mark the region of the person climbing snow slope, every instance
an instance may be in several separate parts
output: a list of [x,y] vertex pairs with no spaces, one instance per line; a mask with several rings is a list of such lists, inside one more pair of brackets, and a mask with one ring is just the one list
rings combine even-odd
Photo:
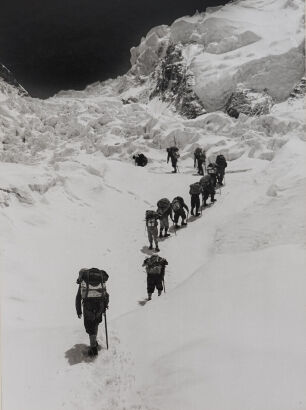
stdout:
[[159,217],[158,213],[153,210],[147,210],[145,215],[146,221],[146,227],[148,235],[149,244],[149,249],[152,250],[153,248],[153,240],[155,244],[155,251],[159,251],[158,242],[158,223]]
[[[191,183],[189,193],[191,197],[191,215],[199,216],[200,215],[199,211],[200,207],[200,195],[202,191],[202,187],[200,183],[201,182],[197,182],[192,184]],[[194,208],[196,212],[194,215]]]
[[89,336],[90,343],[90,347],[88,351],[89,356],[96,356],[98,353],[98,346],[97,339],[98,327],[102,320],[102,316],[108,307],[109,301],[109,295],[107,292],[105,283],[108,279],[108,274],[103,270],[96,268],[86,269],[84,268],[80,270],[77,283],[79,285],[75,303],[78,317],[82,318],[82,306],[83,308],[84,324],[86,332]]
[[173,169],[172,173],[177,173],[178,168],[177,166],[178,158],[180,157],[179,150],[176,146],[172,146],[172,147],[167,148],[167,154],[168,152],[167,159],[167,164],[169,161],[169,159],[171,159],[171,163],[174,170]]
[[205,167],[206,158],[206,154],[204,150],[199,147],[194,151],[194,169],[197,165],[199,175],[204,175],[203,165]]
[[[157,213],[159,214],[160,224],[160,230],[159,237],[161,238],[164,237],[162,236],[167,237],[171,235],[168,233],[169,225],[169,216],[173,222],[172,210],[170,201],[166,198],[161,198],[157,203]],[[164,231],[164,236],[163,233],[163,229]]]
[[186,218],[187,218],[185,210],[189,213],[189,209],[187,205],[185,203],[183,198],[179,196],[178,196],[173,199],[173,200],[171,204],[172,209],[174,213],[174,224],[175,228],[179,228],[178,223],[179,218],[181,217],[181,226],[185,226],[187,225]]
[[207,206],[207,202],[206,202],[210,195],[211,199],[211,203],[213,203],[217,200],[214,198],[215,194],[215,189],[214,185],[213,180],[210,174],[208,174],[200,179],[200,183],[202,188],[202,206],[205,207]]
[[223,181],[225,173],[225,169],[227,166],[227,162],[224,156],[225,155],[220,154],[216,157],[217,175],[217,181],[219,185],[223,185]]
[[168,265],[167,260],[157,255],[153,255],[150,257],[145,259],[142,266],[146,266],[147,278],[147,286],[148,300],[151,300],[153,292],[154,292],[155,288],[158,290],[158,296],[160,296],[164,288],[164,284],[165,266]]

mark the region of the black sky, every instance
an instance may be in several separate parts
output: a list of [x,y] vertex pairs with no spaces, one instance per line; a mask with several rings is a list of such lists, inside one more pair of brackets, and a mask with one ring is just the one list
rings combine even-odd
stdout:
[[29,0],[2,0],[0,15],[0,62],[7,66],[15,75],[18,81],[34,96],[42,98],[49,96],[62,89],[81,89],[91,83],[125,73],[129,69],[130,47],[139,44],[140,39],[154,26],[161,24],[168,24],[177,18],[188,14],[192,15],[197,10],[204,11],[206,6],[225,4],[229,0],[152,0]]

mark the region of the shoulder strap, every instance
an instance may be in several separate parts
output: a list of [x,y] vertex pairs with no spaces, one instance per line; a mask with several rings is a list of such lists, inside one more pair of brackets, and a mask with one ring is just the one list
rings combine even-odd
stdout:
[[87,278],[86,289],[86,293],[85,300],[88,296],[89,288],[89,270],[87,270]]

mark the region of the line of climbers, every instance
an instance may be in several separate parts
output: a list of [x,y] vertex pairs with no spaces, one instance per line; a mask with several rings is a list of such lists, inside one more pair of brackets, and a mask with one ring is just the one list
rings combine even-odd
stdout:
[[[199,175],[204,175],[204,169],[207,174],[209,166],[215,167],[216,173],[216,178],[221,186],[222,185],[226,166],[227,166],[226,160],[222,154],[218,155],[214,164],[211,162],[207,168],[206,165],[206,153],[204,149],[197,147],[194,152],[194,168],[197,168]],[[167,162],[168,164],[170,159],[173,169],[172,173],[176,173],[179,171],[178,164],[178,160],[180,157],[179,148],[175,146],[170,146],[172,147],[167,148]],[[133,158],[136,166],[140,166],[142,167],[146,166],[148,162],[148,158],[142,153],[134,154],[132,158]]]
[[[178,196],[171,201],[167,198],[163,198],[158,201],[156,210],[147,210],[145,214],[146,227],[148,235],[149,245],[148,249],[152,251],[154,242],[156,252],[160,251],[158,244],[160,239],[169,237],[169,218],[172,220],[175,232],[179,227],[178,222],[181,217],[181,227],[186,226],[189,212],[189,209],[182,197]],[[199,210],[207,206],[207,201],[210,196],[211,203],[216,202],[215,195],[215,190],[217,183],[222,187],[227,164],[225,157],[221,154],[217,156],[215,163],[210,163],[207,167],[207,175],[203,175],[203,170],[204,156],[200,157],[198,164],[199,174],[203,176],[199,181],[190,185],[189,193],[191,198],[191,215],[198,217],[200,214]],[[165,267],[168,263],[165,258],[161,258],[157,255],[153,255],[144,261],[147,271],[147,283],[148,299],[150,301],[155,288],[158,290],[158,296],[162,294],[164,279]],[[200,195],[202,195],[202,207],[200,204]]]
[[[99,347],[97,340],[98,327],[101,322],[104,314],[107,348],[108,342],[106,316],[106,310],[109,304],[109,295],[106,289],[106,283],[109,277],[105,271],[94,268],[88,269],[81,269],[77,280],[78,288],[75,304],[78,317],[82,319],[82,306],[83,308],[84,326],[87,334],[89,335],[90,345],[88,352],[88,356],[97,356]],[[186,226],[189,212],[189,208],[185,203],[183,197],[177,196],[171,201],[167,198],[162,198],[157,203],[157,210],[147,210],[145,215],[147,232],[149,241],[149,250],[153,250],[153,241],[154,241],[156,253],[160,250],[158,246],[158,238],[166,238],[170,236],[168,232],[169,228],[169,218],[173,221],[175,233],[179,227],[178,222],[181,217],[181,227]],[[214,197],[215,193],[216,184],[223,185],[223,181],[227,164],[223,155],[218,155],[215,163],[210,163],[205,169],[208,174],[204,176],[203,163],[205,166],[206,158],[205,151],[197,149],[194,154],[194,166],[198,166],[198,173],[203,176],[199,181],[190,185],[189,193],[191,197],[191,215],[195,216],[199,216],[200,204],[200,196],[202,193],[202,207],[207,206],[207,200],[210,195],[211,203],[216,201]],[[156,287],[159,297],[165,289],[164,278],[166,265],[168,265],[168,261],[156,254],[154,254],[144,260],[143,265],[146,269],[147,277],[147,290],[148,296],[147,300],[151,300],[153,293]],[[177,161],[179,157],[177,146],[174,150],[168,149],[168,154],[167,163],[171,159],[174,170],[173,172],[177,172]],[[140,155],[133,157],[136,165],[145,166],[147,162],[146,156],[144,160]],[[160,228],[158,233],[158,223]],[[137,165],[137,161],[141,161]],[[174,156],[172,152],[176,153]]]

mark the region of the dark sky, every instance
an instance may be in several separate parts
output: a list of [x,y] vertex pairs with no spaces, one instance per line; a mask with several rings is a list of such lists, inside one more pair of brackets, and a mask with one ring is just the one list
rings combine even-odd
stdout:
[[154,26],[161,24],[168,24],[177,18],[189,14],[193,15],[196,10],[204,11],[206,6],[225,4],[225,0],[117,0],[2,0],[0,15],[0,61],[12,71],[19,82],[34,96],[43,98],[49,96],[62,89],[81,89],[91,83],[125,73],[129,69],[130,47],[139,44],[140,39]]

